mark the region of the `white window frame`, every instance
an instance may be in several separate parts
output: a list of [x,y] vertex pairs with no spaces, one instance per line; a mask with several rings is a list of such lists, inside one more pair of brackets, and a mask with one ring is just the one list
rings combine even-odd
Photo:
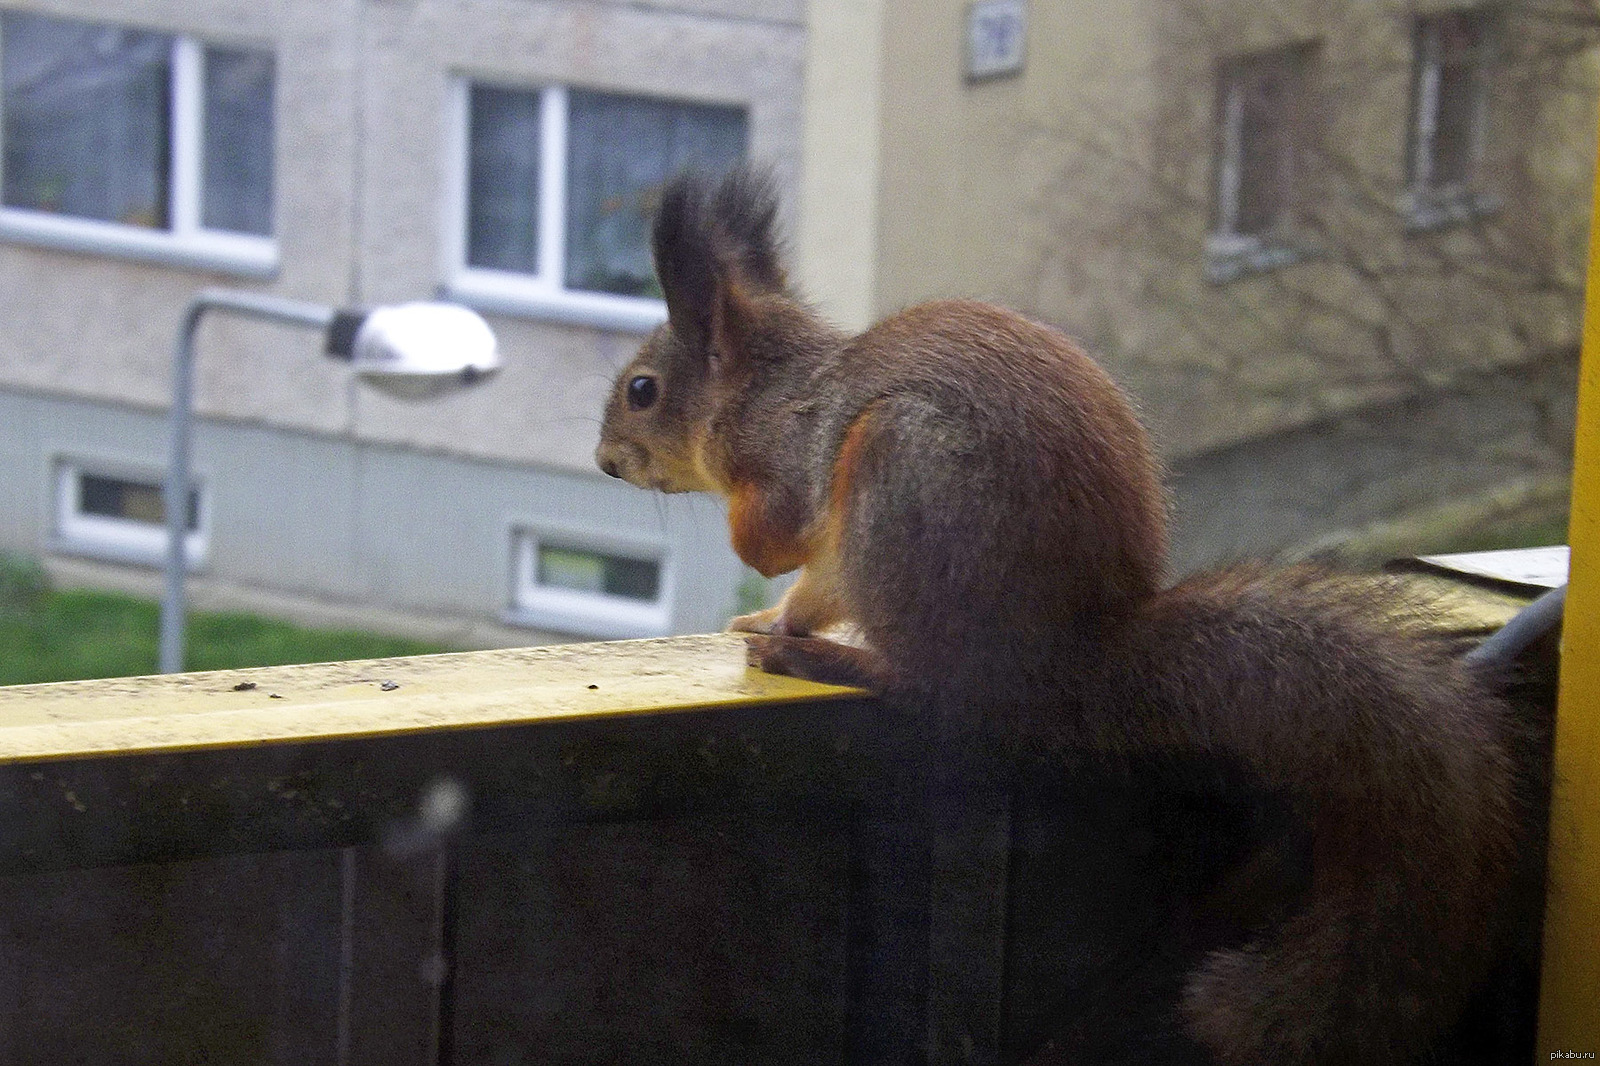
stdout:
[[[1291,157],[1278,176],[1281,186],[1279,194],[1284,204],[1283,215],[1269,232],[1245,234],[1237,230],[1243,190],[1244,122],[1244,82],[1234,71],[1251,56],[1230,58],[1217,72],[1221,80],[1216,145],[1217,157],[1213,193],[1215,197],[1216,217],[1204,243],[1205,273],[1209,281],[1220,284],[1248,274],[1266,271],[1299,262],[1307,256],[1305,250],[1290,237],[1288,218],[1292,218],[1299,145],[1295,131],[1300,119],[1293,114],[1282,119],[1289,124],[1289,152]],[[1295,72],[1303,81],[1308,54],[1305,45],[1286,47],[1258,57],[1280,56],[1287,66],[1300,68]]]
[[461,76],[451,78],[448,106],[442,269],[449,296],[485,311],[540,317],[573,324],[645,334],[667,319],[664,300],[570,289],[564,285],[566,229],[566,184],[568,121],[568,90],[558,83],[523,88],[540,100],[540,186],[537,273],[523,273],[472,266],[467,263],[468,173],[470,162],[470,89],[477,79]]
[[[1407,151],[1408,184],[1398,207],[1409,229],[1431,230],[1497,211],[1501,200],[1479,188],[1488,135],[1490,77],[1497,29],[1491,12],[1481,9],[1466,9],[1419,16],[1414,19],[1413,90],[1409,120]],[[1434,145],[1440,108],[1439,90],[1444,64],[1439,34],[1442,17],[1462,16],[1479,21],[1484,37],[1471,61],[1475,72],[1466,177],[1460,181],[1439,184],[1433,177]]]
[[79,218],[0,204],[0,239],[60,250],[110,256],[176,266],[212,270],[249,277],[266,278],[275,274],[280,263],[277,238],[208,229],[201,222],[204,151],[204,42],[189,35],[175,35],[169,101],[171,131],[169,193],[171,215],[169,228],[155,229],[96,219]]
[[[506,623],[610,640],[666,636],[672,633],[672,612],[676,588],[675,570],[665,544],[658,540],[538,522],[519,522],[510,527],[512,571],[511,606],[504,616]],[[659,566],[660,584],[656,601],[648,602],[604,593],[586,592],[540,584],[537,579],[537,564],[540,545],[652,561]]]
[[[113,462],[60,458],[54,463],[55,526],[50,546],[55,552],[143,566],[163,567],[166,559],[167,537],[165,526],[131,519],[83,513],[79,508],[81,480],[85,475],[161,486],[165,477],[163,471]],[[198,493],[198,528],[187,532],[184,539],[185,564],[189,570],[202,568],[208,556],[211,519],[210,495],[203,480],[196,479],[191,488]]]

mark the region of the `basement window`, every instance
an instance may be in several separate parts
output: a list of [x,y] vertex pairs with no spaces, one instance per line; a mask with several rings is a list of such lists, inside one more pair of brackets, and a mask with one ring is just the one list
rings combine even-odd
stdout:
[[623,639],[666,635],[670,630],[670,574],[664,549],[657,544],[561,531],[521,529],[513,533],[514,580],[509,622],[604,639]]
[[[163,566],[166,556],[166,514],[162,475],[64,460],[57,467],[55,524],[53,550],[137,565]],[[207,548],[206,502],[203,488],[193,487],[188,494],[184,551],[187,565],[194,568],[202,562]]]

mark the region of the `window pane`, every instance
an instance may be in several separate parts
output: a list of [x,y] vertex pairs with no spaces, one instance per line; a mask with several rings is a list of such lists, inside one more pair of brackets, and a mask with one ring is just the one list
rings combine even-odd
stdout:
[[679,103],[638,97],[575,91],[570,96],[566,287],[638,296],[660,296],[649,253],[649,225],[664,181],[689,165],[714,172],[732,168],[745,154],[746,120],[743,109]]
[[607,594],[653,602],[659,598],[660,565],[654,561],[612,557],[607,557],[604,590]]
[[537,584],[581,592],[600,593],[654,603],[659,598],[660,562],[615,556],[578,549],[570,549],[540,545],[538,549]]
[[1432,146],[1433,152],[1431,178],[1434,185],[1448,185],[1463,182],[1469,177],[1476,103],[1476,81],[1473,70],[1462,64],[1449,64],[1439,71],[1437,108]]
[[8,12],[0,23],[0,71],[3,75],[4,204],[12,206],[155,228],[168,226],[169,94],[173,40],[171,36]]
[[1283,210],[1289,170],[1289,154],[1292,150],[1288,127],[1293,105],[1290,73],[1282,62],[1268,62],[1247,70],[1241,74],[1243,101],[1239,166],[1241,174],[1237,223],[1237,231],[1242,234],[1258,234],[1269,230],[1278,222]]
[[[79,476],[79,511],[86,515],[123,519],[160,526],[164,526],[166,518],[162,485],[84,473]],[[191,489],[188,501],[187,528],[192,531],[199,528],[199,492]]]
[[1474,173],[1482,151],[1495,23],[1491,14],[1476,10],[1419,18],[1415,25],[1411,124],[1407,144],[1407,180],[1417,193],[1459,193],[1478,176]]
[[269,53],[239,50],[206,49],[204,67],[204,141],[202,225],[209,228],[267,236],[271,234],[274,154],[274,59]]
[[1487,57],[1486,23],[1481,15],[1454,13],[1427,20],[1423,33],[1435,37],[1429,61],[1437,64],[1437,82],[1429,178],[1434,186],[1465,183],[1470,178],[1475,148],[1475,128],[1480,118],[1482,69]]
[[468,265],[534,274],[538,268],[538,239],[540,140],[540,93],[475,85],[470,88],[467,260]]

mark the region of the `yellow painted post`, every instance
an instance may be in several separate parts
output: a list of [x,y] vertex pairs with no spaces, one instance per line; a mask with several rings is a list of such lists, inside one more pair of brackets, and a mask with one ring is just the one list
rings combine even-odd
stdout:
[[1543,972],[1536,1062],[1562,1061],[1572,1056],[1600,1060],[1600,227],[1600,174],[1597,170],[1588,270],[1569,539],[1572,563],[1564,622],[1561,671],[1555,737],[1555,785],[1551,814],[1550,887],[1544,937]]

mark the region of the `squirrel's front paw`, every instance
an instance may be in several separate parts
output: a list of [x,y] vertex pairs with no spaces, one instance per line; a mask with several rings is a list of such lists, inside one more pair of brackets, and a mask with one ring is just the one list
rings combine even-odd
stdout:
[[845,645],[821,638],[780,635],[753,635],[746,637],[748,665],[769,673],[782,674],[819,682],[883,691],[888,674],[883,663],[869,650]]
[[[783,657],[779,647],[780,643],[764,633],[745,637],[747,666],[770,673],[781,674],[789,673],[783,667]],[[736,618],[729,626],[729,630],[737,630],[740,619]],[[754,634],[754,630],[744,630]]]
[[826,653],[820,659],[814,646],[832,643],[815,639],[799,638],[775,633],[752,635],[745,638],[747,649],[747,664],[768,673],[792,676],[808,680],[829,681],[825,671]]

